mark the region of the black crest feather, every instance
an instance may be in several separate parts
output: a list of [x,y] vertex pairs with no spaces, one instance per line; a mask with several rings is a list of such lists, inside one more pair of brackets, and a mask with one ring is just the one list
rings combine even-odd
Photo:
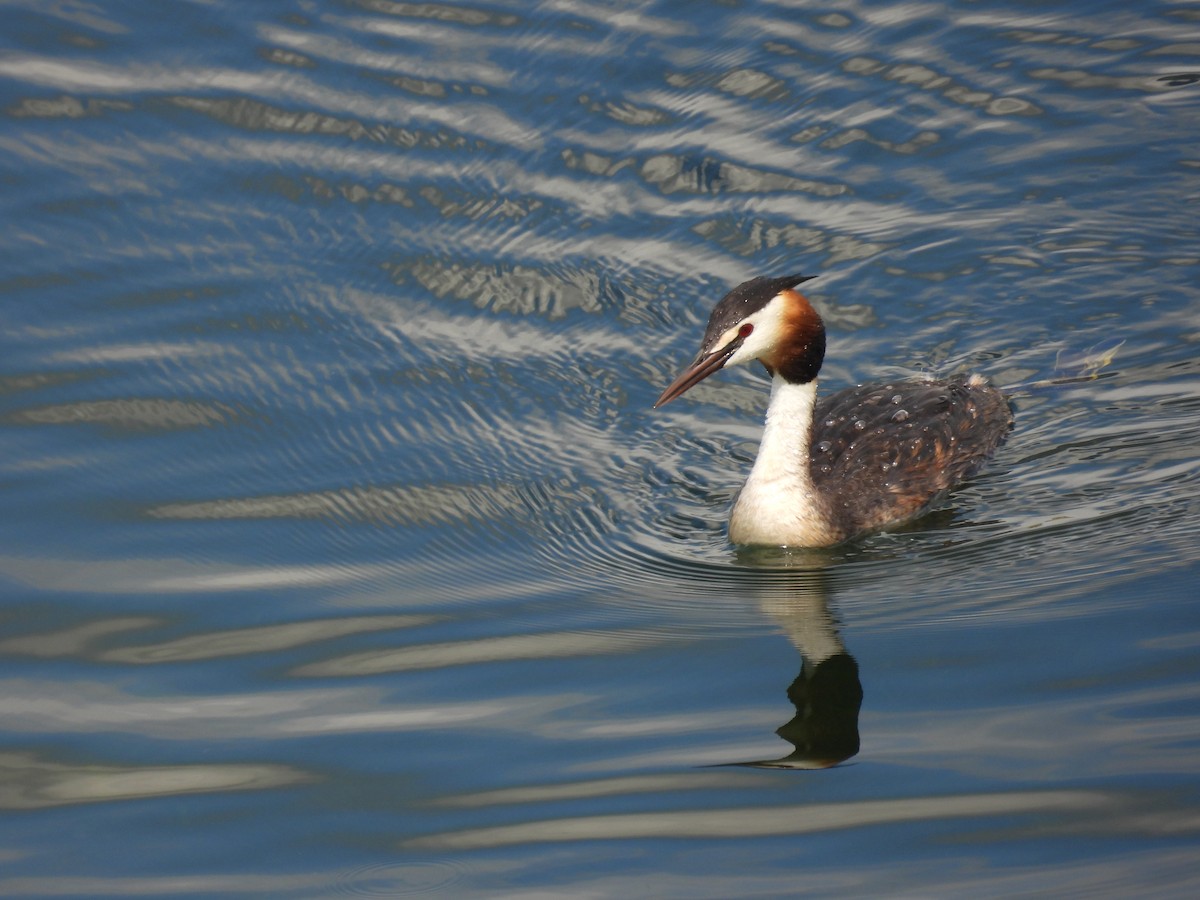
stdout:
[[817,276],[797,274],[774,278],[760,276],[740,284],[725,295],[712,311],[706,330],[702,352],[707,351],[718,338],[736,323],[761,309],[782,291],[790,289]]

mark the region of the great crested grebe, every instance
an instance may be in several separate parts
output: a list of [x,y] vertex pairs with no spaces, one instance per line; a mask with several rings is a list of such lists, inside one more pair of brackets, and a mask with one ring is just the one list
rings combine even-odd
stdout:
[[917,516],[956,484],[977,470],[1006,436],[1012,425],[1012,411],[1005,396],[979,376],[866,385],[845,389],[817,402],[816,386],[826,344],[823,320],[795,287],[815,276],[794,275],[778,278],[756,277],[731,291],[713,308],[699,354],[654,402],[657,409],[724,366],[759,360],[772,377],[772,389],[758,456],[732,510],[728,535],[734,544],[814,547],[831,545]]

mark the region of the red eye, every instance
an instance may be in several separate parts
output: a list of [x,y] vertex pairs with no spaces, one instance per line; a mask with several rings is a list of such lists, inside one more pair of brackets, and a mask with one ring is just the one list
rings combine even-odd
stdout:
[[746,322],[741,325],[738,332],[738,336],[743,339],[749,336],[753,332],[754,328],[753,324]]

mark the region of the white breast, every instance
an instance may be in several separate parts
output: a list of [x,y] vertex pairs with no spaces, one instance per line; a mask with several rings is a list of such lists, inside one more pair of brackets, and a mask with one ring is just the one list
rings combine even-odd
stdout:
[[771,397],[758,456],[747,480],[735,503],[730,520],[729,535],[732,543],[784,546],[827,546],[838,542],[842,537],[831,527],[811,478],[809,456],[813,414],[816,400],[816,381],[792,385],[777,375],[773,380]]

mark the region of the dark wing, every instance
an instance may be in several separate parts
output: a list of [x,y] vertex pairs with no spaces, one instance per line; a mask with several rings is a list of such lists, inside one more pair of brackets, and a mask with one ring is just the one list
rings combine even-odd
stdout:
[[840,391],[818,403],[814,421],[811,462],[813,479],[820,492],[832,501],[831,516],[851,534],[914,517],[946,491],[976,471],[1007,435],[1012,423],[1011,407],[1002,393],[975,376],[936,381],[919,381],[861,386]]

